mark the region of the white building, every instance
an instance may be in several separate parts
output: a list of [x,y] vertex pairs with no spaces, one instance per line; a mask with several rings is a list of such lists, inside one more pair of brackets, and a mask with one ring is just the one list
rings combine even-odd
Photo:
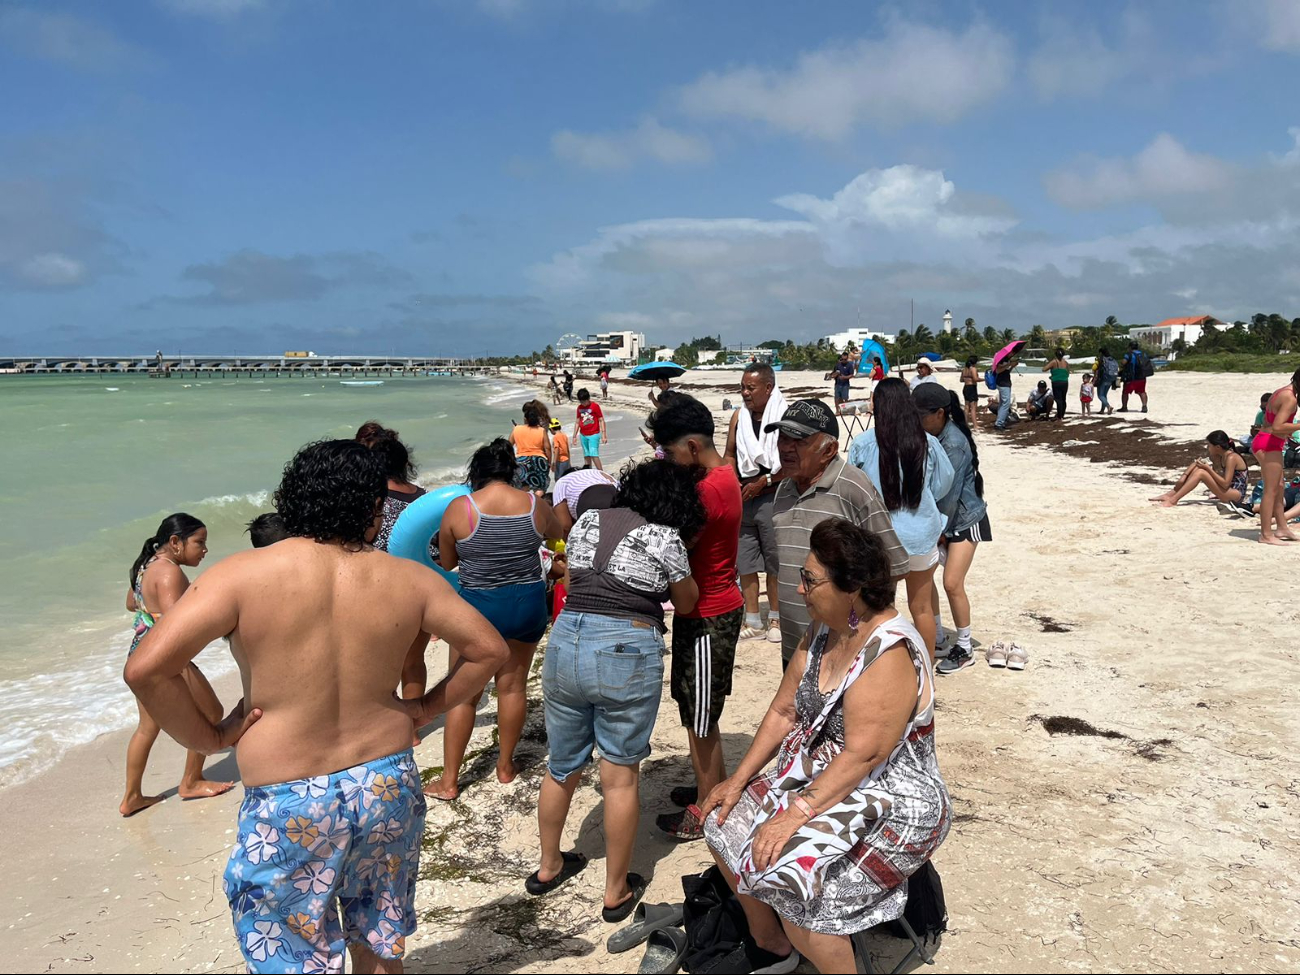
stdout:
[[587,338],[580,341],[564,352],[564,360],[578,366],[586,364],[613,363],[628,365],[638,364],[642,348],[645,344],[644,334],[630,331],[614,331],[610,332],[589,334]]
[[824,341],[842,351],[851,341],[856,349],[860,350],[865,341],[874,340],[884,345],[892,344],[895,340],[895,336],[881,332],[857,327],[823,337]]
[[1179,337],[1189,346],[1198,341],[1207,325],[1221,327],[1224,323],[1211,316],[1203,316],[1167,319],[1154,326],[1138,327],[1129,330],[1129,339],[1167,350]]
[[945,310],[943,317],[943,331],[946,333],[951,334],[953,330],[953,316],[950,310]]

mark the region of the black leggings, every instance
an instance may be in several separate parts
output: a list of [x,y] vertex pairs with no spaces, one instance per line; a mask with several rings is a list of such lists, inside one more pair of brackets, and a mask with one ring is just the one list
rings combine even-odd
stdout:
[[1052,388],[1053,396],[1055,400],[1057,409],[1057,419],[1061,419],[1065,413],[1068,388],[1068,381],[1066,382],[1052,382]]

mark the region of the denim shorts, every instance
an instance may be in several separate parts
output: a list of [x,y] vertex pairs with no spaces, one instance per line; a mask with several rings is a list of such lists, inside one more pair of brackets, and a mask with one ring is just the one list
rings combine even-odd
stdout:
[[548,769],[553,779],[561,783],[590,761],[597,747],[603,759],[618,765],[634,765],[651,755],[650,740],[655,726],[662,691],[664,640],[657,628],[634,625],[631,620],[567,611],[561,613],[551,631],[546,650],[542,675],[546,727],[549,744]]

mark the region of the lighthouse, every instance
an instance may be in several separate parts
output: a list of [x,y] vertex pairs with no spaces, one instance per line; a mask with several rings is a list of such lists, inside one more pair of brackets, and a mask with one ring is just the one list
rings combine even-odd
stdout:
[[943,316],[943,332],[951,334],[953,330],[953,316],[950,310],[946,310]]

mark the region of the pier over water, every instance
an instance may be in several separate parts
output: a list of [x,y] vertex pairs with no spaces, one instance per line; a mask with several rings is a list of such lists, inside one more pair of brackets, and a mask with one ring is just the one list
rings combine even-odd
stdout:
[[155,354],[150,356],[34,356],[0,357],[0,374],[17,375],[102,374],[146,374],[155,378],[209,374],[233,376],[408,376],[440,375],[453,376],[495,373],[498,369],[469,359],[448,357],[337,356],[249,356],[245,355],[173,356]]

